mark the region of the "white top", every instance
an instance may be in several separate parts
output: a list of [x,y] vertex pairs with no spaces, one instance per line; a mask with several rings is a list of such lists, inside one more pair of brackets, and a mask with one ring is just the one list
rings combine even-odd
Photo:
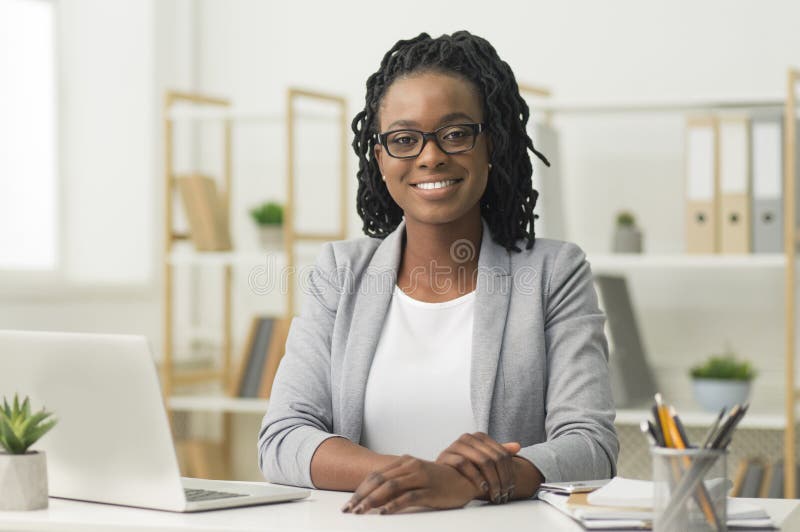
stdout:
[[371,367],[365,390],[364,419],[361,444],[377,453],[399,455],[406,454],[432,461],[462,434],[476,431],[470,399],[470,374],[473,320],[475,295],[474,291],[449,301],[438,303],[421,302],[412,298],[396,286]]

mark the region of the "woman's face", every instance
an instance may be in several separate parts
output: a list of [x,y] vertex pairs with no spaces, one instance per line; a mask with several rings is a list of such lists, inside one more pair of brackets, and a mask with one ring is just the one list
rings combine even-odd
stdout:
[[[429,138],[421,153],[415,159],[399,159],[391,157],[381,145],[375,145],[375,155],[390,195],[404,212],[407,223],[442,224],[457,222],[467,216],[480,215],[479,201],[487,186],[489,154],[487,133],[477,135],[474,149],[449,156],[439,148],[433,138]],[[424,73],[396,80],[384,94],[379,111],[379,129],[381,133],[401,129],[411,129],[430,132],[447,125],[484,122],[484,118],[478,91],[471,83],[455,76],[438,73]],[[432,182],[449,182],[448,186],[427,190],[417,185]]]

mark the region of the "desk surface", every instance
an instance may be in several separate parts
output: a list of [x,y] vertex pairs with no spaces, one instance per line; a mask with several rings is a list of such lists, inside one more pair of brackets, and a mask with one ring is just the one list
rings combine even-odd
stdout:
[[[423,511],[393,515],[368,514],[364,515],[342,514],[339,510],[349,498],[349,493],[314,490],[308,499],[288,503],[188,514],[182,514],[56,499],[50,499],[49,509],[32,512],[0,512],[0,530],[71,531],[127,531],[140,530],[257,531],[261,532],[280,531],[324,532],[331,531],[412,531],[417,532],[451,530],[483,532],[496,529],[499,523],[508,528],[517,526],[522,530],[560,530],[573,531],[584,530],[579,525],[544,502],[535,500],[517,501],[498,506],[474,501],[463,509],[444,511]],[[763,507],[784,530],[800,530],[800,500],[752,499],[750,501]]]

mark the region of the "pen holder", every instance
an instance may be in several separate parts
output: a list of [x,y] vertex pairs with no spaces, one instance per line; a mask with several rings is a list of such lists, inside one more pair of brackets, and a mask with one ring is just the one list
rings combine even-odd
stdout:
[[727,461],[727,451],[723,449],[675,449],[659,447],[652,447],[654,494],[654,517],[653,530],[657,532],[698,531],[726,531],[727,494],[729,487],[726,465]]

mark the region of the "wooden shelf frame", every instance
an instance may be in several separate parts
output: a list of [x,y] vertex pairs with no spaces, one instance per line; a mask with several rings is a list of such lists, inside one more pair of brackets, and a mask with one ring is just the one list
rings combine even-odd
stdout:
[[[168,398],[173,392],[174,385],[187,380],[192,383],[221,379],[225,383],[229,382],[231,371],[231,359],[232,339],[231,330],[232,318],[231,299],[232,269],[230,265],[224,266],[223,311],[223,339],[221,371],[200,373],[190,378],[176,376],[173,353],[174,347],[173,324],[173,297],[174,265],[168,260],[164,260],[163,317],[163,340],[161,374],[162,393]],[[176,242],[188,240],[189,234],[176,232],[174,228],[174,211],[176,183],[177,178],[174,167],[174,121],[170,113],[174,105],[184,103],[217,108],[229,109],[231,105],[229,100],[196,93],[177,91],[166,91],[163,110],[164,122],[164,144],[165,148],[164,161],[164,210],[165,214],[164,229],[164,256],[169,257]],[[223,182],[222,197],[226,212],[230,212],[231,190],[231,165],[232,161],[231,144],[231,124],[226,120],[223,124]]]
[[796,207],[795,203],[796,193],[796,135],[797,89],[800,82],[800,70],[790,69],[787,74],[787,81],[784,117],[784,181],[783,185],[784,213],[784,248],[786,257],[785,278],[785,332],[786,336],[785,371],[785,408],[786,426],[784,434],[784,492],[786,498],[796,498],[796,449],[795,408],[797,399],[795,377],[796,334],[795,327],[796,305],[795,289],[796,275]]
[[[223,168],[221,197],[230,221],[233,179],[232,174],[232,126],[240,122],[280,125],[282,119],[285,128],[287,169],[286,180],[287,199],[284,209],[284,246],[283,261],[289,276],[285,317],[295,316],[295,244],[301,241],[314,242],[345,239],[347,229],[347,160],[349,135],[346,99],[340,96],[296,88],[287,88],[284,114],[233,112],[230,100],[191,92],[167,91],[164,100],[164,232],[163,341],[161,375],[162,390],[168,411],[210,411],[223,413],[223,439],[221,443],[225,471],[231,472],[232,413],[252,412],[258,408],[266,409],[267,401],[223,396],[173,399],[176,386],[213,382],[221,384],[223,390],[230,393],[233,376],[232,359],[232,335],[233,312],[232,308],[233,270],[238,261],[258,256],[254,253],[222,252],[195,252],[187,258],[175,254],[175,243],[190,241],[191,234],[176,231],[174,212],[177,178],[174,166],[174,123],[180,121],[217,121],[223,125]],[[340,137],[339,147],[340,229],[329,233],[296,232],[294,186],[295,180],[297,119],[331,122],[332,118],[296,111],[296,103],[303,98],[334,104],[338,107],[337,120]],[[222,267],[224,279],[221,362],[219,368],[177,372],[175,365],[173,325],[174,313],[173,295],[175,267],[184,264],[214,264]]]

